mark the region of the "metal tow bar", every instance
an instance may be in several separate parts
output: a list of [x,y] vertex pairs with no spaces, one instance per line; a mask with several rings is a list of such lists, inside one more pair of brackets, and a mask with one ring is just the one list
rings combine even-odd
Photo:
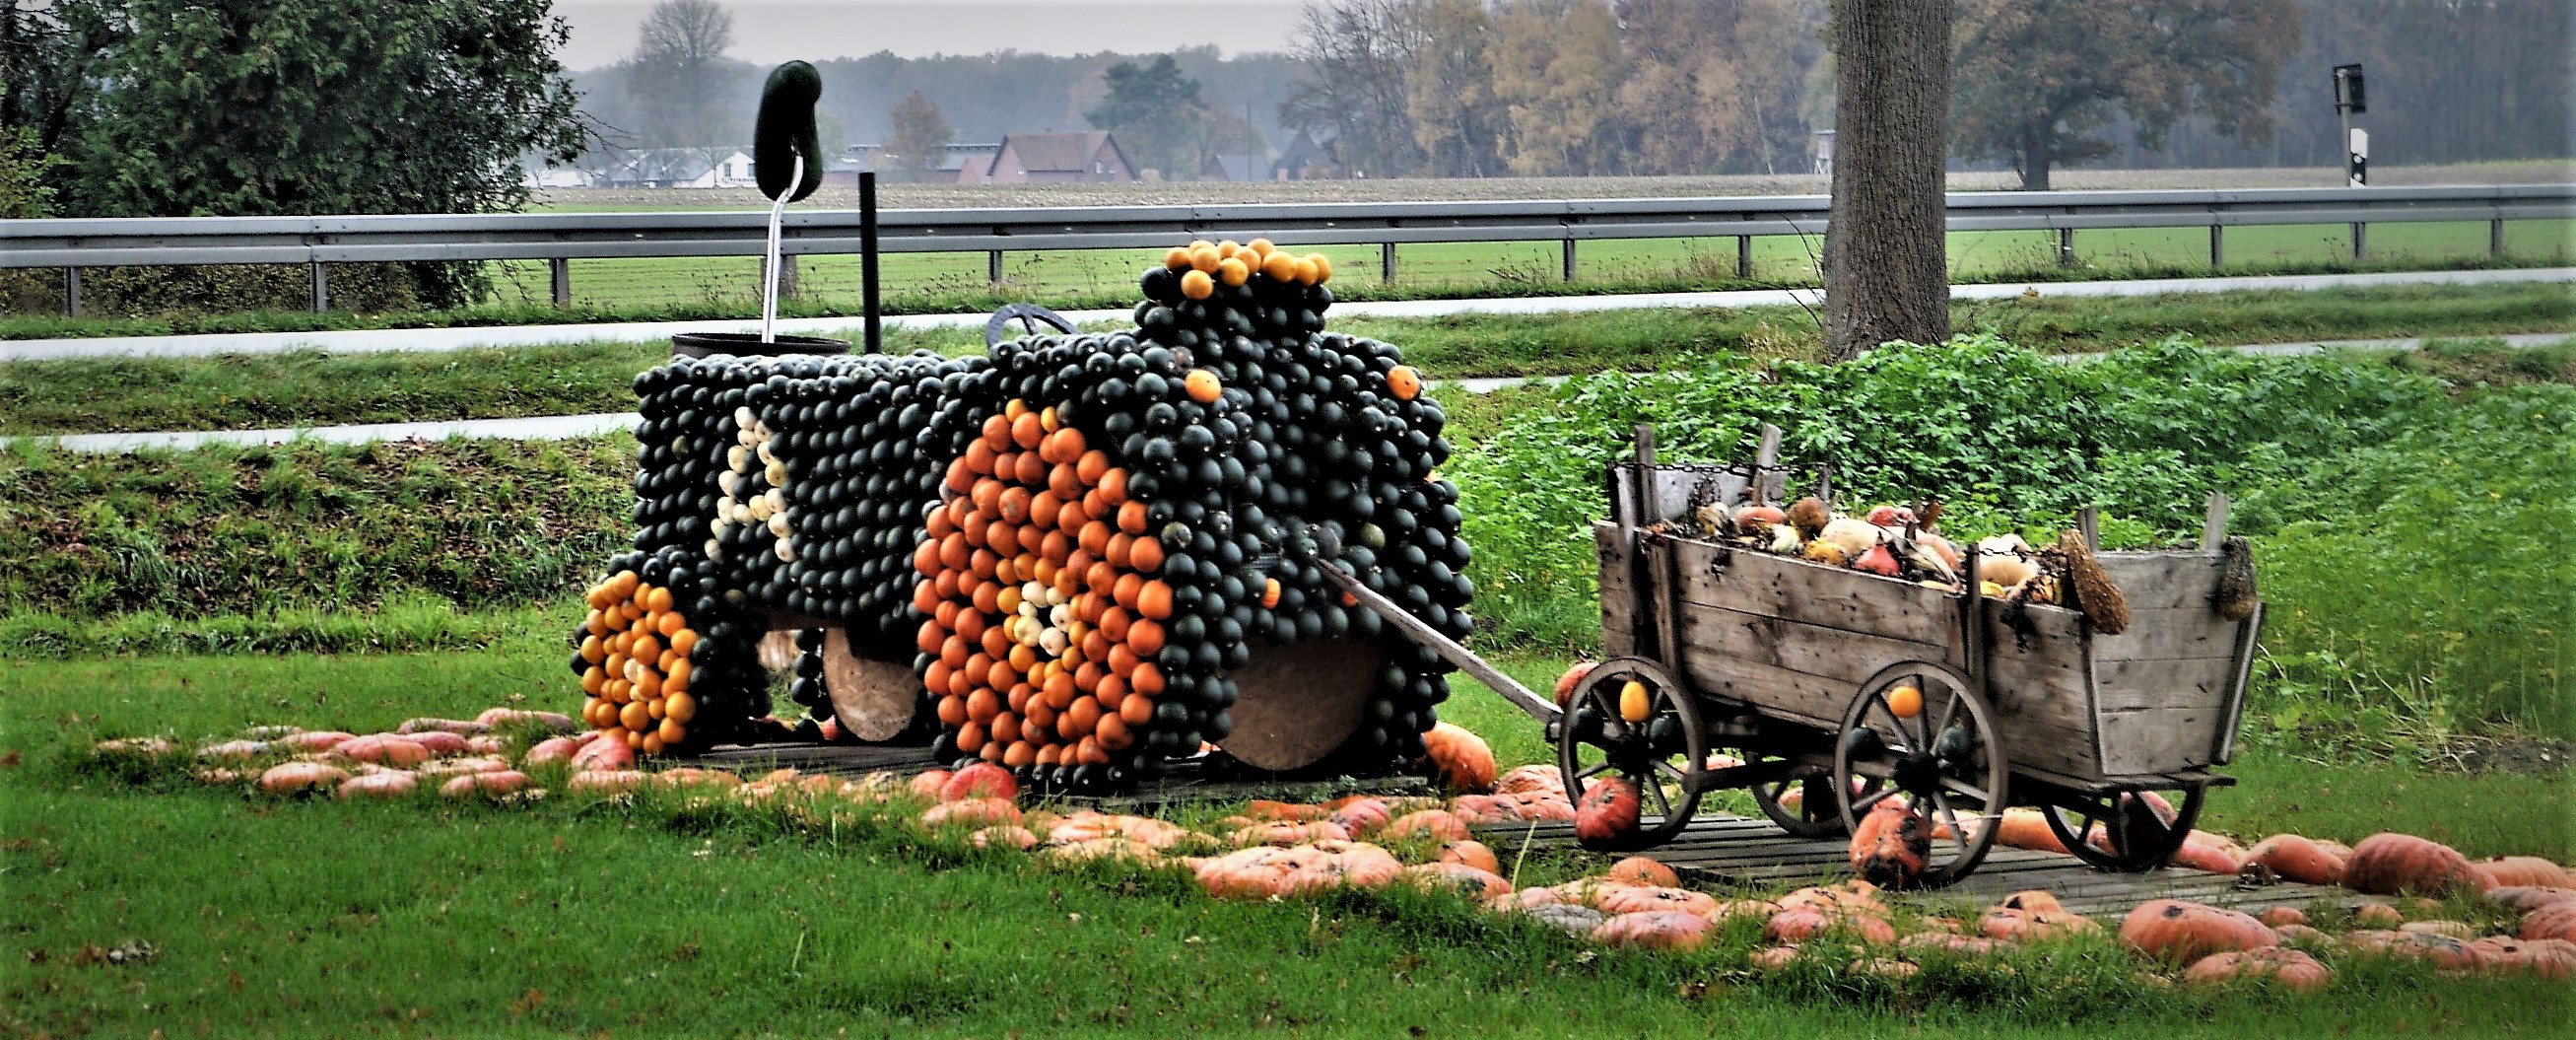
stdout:
[[1314,526],[1308,531],[1315,547],[1312,552],[1291,545],[1290,554],[1316,567],[1330,585],[1354,599],[1360,605],[1501,695],[1505,700],[1540,723],[1553,725],[1561,714],[1560,708],[1361,582],[1339,562],[1339,540],[1330,530]]

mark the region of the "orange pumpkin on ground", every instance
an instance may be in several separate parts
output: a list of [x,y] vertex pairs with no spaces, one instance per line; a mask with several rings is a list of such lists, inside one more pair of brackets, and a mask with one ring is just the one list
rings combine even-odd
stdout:
[[2518,911],[2527,911],[2558,902],[2576,901],[2576,888],[2506,886],[2488,890],[2482,897],[2491,904]]
[[1602,874],[1604,878],[1629,884],[1662,887],[1680,887],[1680,877],[1674,869],[1658,860],[1641,856],[1634,856],[1620,859]]
[[1579,840],[1589,843],[1614,842],[1637,831],[1641,815],[1640,795],[1634,784],[1623,777],[1601,777],[1587,786],[1576,807],[1574,831]]
[[2314,885],[2335,885],[2340,883],[2345,866],[2343,858],[2335,855],[2314,841],[2296,834],[2275,834],[2257,843],[2246,855],[2245,862],[2265,866],[2281,879]]
[[1620,889],[1602,896],[1599,909],[1612,915],[1656,911],[1671,911],[1689,913],[1713,920],[1719,918],[1719,902],[1707,894],[1679,888],[1640,885]]
[[2278,935],[2256,918],[2236,911],[2181,900],[2159,899],[2139,905],[2124,919],[2118,935],[2123,945],[2136,952],[2179,964],[2189,964],[2216,953],[2256,949],[2277,945]]
[[1492,849],[1480,842],[1472,840],[1456,840],[1445,843],[1439,857],[1440,862],[1458,863],[1499,875],[1502,867]]
[[1591,932],[1593,940],[1610,946],[1627,946],[1657,950],[1694,950],[1706,945],[1713,926],[1707,918],[1694,914],[1675,911],[1650,911],[1610,916]]
[[1383,833],[1392,837],[1419,835],[1445,840],[1464,840],[1471,837],[1467,824],[1445,810],[1427,809],[1399,816],[1387,824]]
[[2550,939],[2576,941],[2576,901],[2561,901],[2542,906],[2527,913],[2521,921],[2516,934],[2524,940],[2541,940]]
[[2277,947],[2217,953],[2194,962],[2185,974],[2185,981],[2197,984],[2215,984],[2241,979],[2262,979],[2292,992],[2310,993],[2325,989],[2332,981],[2332,972],[2305,952]]
[[2507,856],[2480,861],[2475,864],[2500,886],[2565,888],[2576,884],[2565,868],[2547,859],[2527,856]]
[[2363,893],[2389,895],[2411,892],[2433,893],[2464,887],[2479,890],[2495,887],[2491,880],[2483,879],[2464,856],[2448,846],[2419,837],[2385,832],[2364,839],[2347,859],[2343,879],[2345,887]]
[[1931,831],[1928,821],[1918,812],[1890,797],[1876,804],[1853,831],[1849,845],[1849,857],[1853,870],[1867,881],[1886,887],[1909,887],[1929,866]]
[[1490,747],[1483,739],[1472,732],[1448,722],[1439,722],[1423,735],[1427,759],[1445,785],[1454,790],[1469,793],[1487,793],[1495,789],[1496,767]]

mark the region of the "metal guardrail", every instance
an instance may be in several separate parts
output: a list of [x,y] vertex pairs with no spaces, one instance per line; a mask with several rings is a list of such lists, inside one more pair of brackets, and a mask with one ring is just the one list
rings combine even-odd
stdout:
[[[1644,199],[884,210],[878,213],[879,251],[886,253],[988,253],[997,281],[1003,252],[1159,247],[1192,237],[1266,237],[1282,245],[1379,244],[1385,277],[1392,278],[1398,244],[1552,240],[1563,243],[1565,277],[1573,279],[1577,243],[1588,240],[1736,237],[1739,274],[1749,274],[1753,237],[1821,234],[1831,212],[1828,195]],[[0,268],[64,268],[75,301],[78,268],[183,264],[313,264],[317,310],[326,301],[320,264],[420,260],[553,260],[558,302],[569,296],[564,261],[573,259],[760,255],[765,241],[766,213],[730,211],[649,213],[117,218],[0,220]],[[2359,256],[2370,222],[2486,221],[2493,253],[2502,251],[2504,221],[2576,218],[2576,184],[2444,187],[1956,193],[1947,196],[1950,231],[2057,231],[2061,259],[2072,262],[2075,231],[2108,228],[2207,227],[2212,265],[2223,262],[2226,227],[2348,223]],[[786,256],[861,252],[860,210],[790,210],[780,247]]]

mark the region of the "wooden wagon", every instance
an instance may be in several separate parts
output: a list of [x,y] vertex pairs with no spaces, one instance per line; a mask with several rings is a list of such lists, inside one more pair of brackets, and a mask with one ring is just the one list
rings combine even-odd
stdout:
[[[1673,534],[1694,506],[1740,502],[1759,479],[1769,500],[1782,500],[1783,471],[1765,456],[1736,467],[1657,465],[1650,430],[1639,429],[1639,461],[1611,468],[1612,518],[1596,524],[1605,653],[1562,711],[1379,600],[1370,604],[1545,723],[1572,791],[1605,772],[1627,775],[1643,793],[1645,818],[1625,848],[1653,847],[1680,833],[1710,790],[1746,789],[1761,810],[1793,834],[1812,837],[1844,832],[1878,800],[1901,797],[1931,817],[1939,839],[1924,883],[1941,885],[1973,870],[1994,843],[2006,807],[2036,806],[2068,851],[2105,870],[2149,870],[2164,864],[2191,830],[2207,788],[2231,782],[2210,770],[2229,761],[2261,611],[2230,621],[2216,606],[2225,499],[2216,497],[2198,550],[2101,553],[2098,559],[2125,597],[2132,620],[2119,635],[2104,634],[2074,608],[2016,603]],[[1642,719],[1618,697],[1631,681],[1648,690],[1652,706]],[[1978,589],[1971,551],[1965,588]]]

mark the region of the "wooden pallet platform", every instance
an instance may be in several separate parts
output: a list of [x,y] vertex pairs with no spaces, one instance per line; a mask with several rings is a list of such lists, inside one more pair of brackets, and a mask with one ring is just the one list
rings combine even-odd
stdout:
[[[1062,798],[1065,804],[1108,812],[1149,814],[1167,807],[1267,799],[1311,803],[1356,793],[1396,796],[1435,794],[1428,780],[1409,776],[1373,778],[1241,775],[1218,777],[1204,775],[1197,762],[1177,763],[1172,773],[1133,792],[1111,796]],[[935,768],[928,747],[912,747],[778,743],[747,746],[723,744],[696,758],[668,760],[668,767],[690,766],[754,773],[792,767],[803,773],[853,777],[881,770],[910,775]]]
[[[1997,847],[1973,873],[1949,888],[1900,896],[1924,905],[1989,904],[2013,890],[2044,889],[2055,893],[2071,911],[2113,920],[2142,902],[2162,898],[2179,898],[2255,912],[2274,906],[2336,905],[2348,908],[2385,900],[2337,888],[2288,883],[2246,889],[2233,877],[2181,869],[2122,875],[2098,871],[2069,855]],[[1834,882],[1851,876],[1845,840],[1792,837],[1767,820],[1708,813],[1671,842],[1640,854],[1667,863],[1694,886],[1775,887]],[[1149,814],[1167,809],[1265,798],[1312,803],[1351,793],[1422,795],[1435,793],[1422,777],[1209,777],[1185,762],[1172,774],[1135,792],[1116,796],[1067,798],[1062,803],[1109,812]],[[783,744],[718,747],[695,759],[670,760],[668,764],[760,773],[783,767],[827,775],[854,776],[880,771],[914,774],[934,767],[926,747]],[[1569,822],[1479,826],[1478,837],[1507,857],[1526,840],[1535,848],[1570,848],[1575,845]]]
[[[2015,890],[2042,889],[2055,893],[2069,910],[2095,917],[2117,918],[2141,903],[2160,898],[2178,898],[2254,912],[2274,906],[2305,907],[2320,903],[2351,907],[2384,900],[2338,888],[2289,883],[2240,889],[2235,877],[2175,869],[2138,874],[2100,872],[2069,855],[1996,847],[1978,869],[1948,888],[1900,895],[1924,904],[1963,903],[1986,905]],[[1793,837],[1768,821],[1723,815],[1702,815],[1669,844],[1639,853],[1669,865],[1689,884],[1770,887],[1836,882],[1850,877],[1847,842],[1841,838],[1817,840]],[[1570,823],[1552,822],[1478,827],[1479,838],[1507,857],[1526,839],[1536,847],[1571,847],[1574,843]]]

